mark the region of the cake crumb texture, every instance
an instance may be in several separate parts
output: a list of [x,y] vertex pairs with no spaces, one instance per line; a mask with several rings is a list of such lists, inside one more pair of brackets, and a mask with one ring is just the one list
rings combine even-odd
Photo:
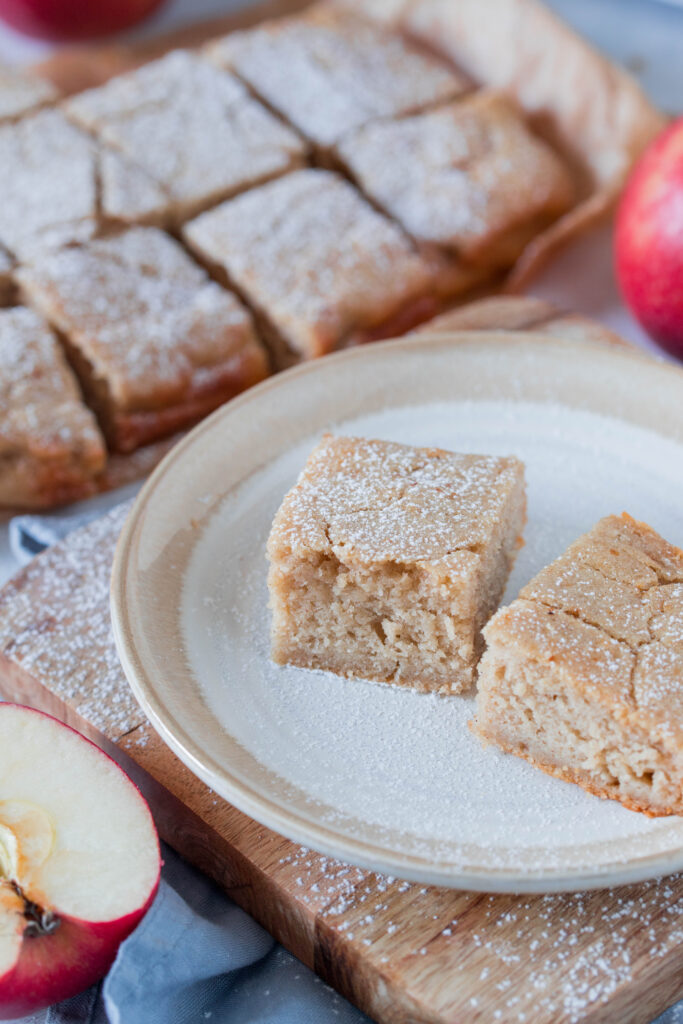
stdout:
[[605,518],[523,588],[518,599],[498,612],[484,630],[488,649],[481,663],[475,729],[483,738],[525,758],[544,770],[651,815],[683,813],[683,552],[660,537],[654,530],[624,514]]
[[311,454],[302,474],[277,513],[268,543],[270,596],[273,613],[273,654],[274,660],[447,693],[469,689],[481,647],[480,629],[498,602],[518,546],[525,510],[523,467],[516,459],[457,454],[433,448],[415,448],[391,442],[326,436]]

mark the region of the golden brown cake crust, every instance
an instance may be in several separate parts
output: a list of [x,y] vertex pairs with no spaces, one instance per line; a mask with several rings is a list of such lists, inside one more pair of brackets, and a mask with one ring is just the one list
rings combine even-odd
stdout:
[[512,101],[502,94],[484,90],[452,104],[411,117],[371,123],[344,139],[337,150],[344,164],[373,201],[398,220],[406,231],[420,244],[441,247],[470,263],[484,262],[490,268],[510,266],[530,239],[572,204],[574,188],[566,168],[549,146],[532,134]]
[[314,144],[325,149],[348,132],[373,119],[406,114],[452,98],[464,88],[464,79],[453,70],[424,51],[418,50],[399,35],[386,32],[365,18],[353,13],[342,13],[325,4],[316,4],[301,14],[271,21],[247,31],[233,33],[209,45],[205,52],[219,66],[233,69],[266,102],[290,121]]
[[434,448],[417,448],[388,442],[326,435],[312,452],[296,485],[289,491],[275,517],[268,542],[270,603],[273,610],[272,649],[274,661],[412,687],[425,692],[458,693],[470,688],[481,647],[480,629],[499,601],[518,546],[525,510],[523,468],[516,459],[461,455]]
[[105,227],[133,222],[158,222],[169,200],[155,183],[138,167],[121,154],[98,145],[88,134],[69,122],[59,109],[45,109],[14,123],[0,125],[0,192],[3,198],[0,207],[0,243],[19,260],[30,260],[63,245],[87,241]]
[[510,286],[518,291],[568,238],[584,231],[609,211],[637,157],[664,126],[667,119],[648,100],[638,83],[619,65],[607,59],[538,0],[335,0],[337,7],[361,11],[386,26],[404,31],[465,71],[473,81],[508,92],[519,102],[532,122],[564,157],[576,178],[578,204],[528,244],[511,273]]
[[83,404],[76,380],[68,366],[53,335],[43,320],[31,310],[18,307],[0,311],[0,495],[0,507],[48,507],[87,496],[95,491],[95,477],[103,470],[105,459],[104,443],[92,414]]
[[14,295],[14,284],[12,276],[13,262],[8,253],[0,245],[0,306],[11,305]]
[[103,415],[103,427],[115,451],[123,453],[132,452],[155,441],[191,427],[231,398],[264,379],[267,373],[264,351],[256,346],[247,346],[233,357],[220,364],[213,365],[207,374],[196,373],[183,401],[156,409],[119,413],[113,412],[110,419]]
[[311,454],[295,487],[288,493],[276,517],[269,544],[272,552],[281,546],[291,552],[331,550],[346,562],[447,563],[462,552],[475,552],[488,542],[512,489],[517,485],[522,466],[516,458],[459,454],[436,448],[418,448],[390,442],[326,435]]
[[81,93],[64,104],[70,117],[139,165],[167,193],[167,217],[176,223],[225,198],[285,172],[302,163],[306,149],[300,137],[251,97],[241,81],[189,52],[178,50],[137,70],[118,76],[99,88]]
[[404,328],[434,311],[434,275],[399,228],[370,207],[343,178],[326,170],[308,169],[295,172],[227,202],[186,225],[183,236],[202,259],[223,269],[229,281],[246,297],[297,358],[319,356],[341,346],[382,335],[386,323],[402,317]]
[[[518,599],[496,614],[483,632],[489,648],[481,666],[480,701],[475,727],[477,733],[555,775],[578,783],[588,790],[653,815],[683,813],[683,766],[679,765],[683,736],[683,552],[646,525],[625,514],[605,518],[523,588]],[[580,713],[590,715],[593,708],[597,732],[581,744],[597,744],[591,755],[595,770],[571,762],[561,743],[534,750],[536,741],[523,723],[511,728],[505,725],[506,707],[513,709],[524,696],[532,716],[535,697],[547,696],[554,688],[581,704]],[[610,743],[621,750],[608,772],[599,748],[606,725],[597,726],[598,719],[615,730]],[[625,762],[632,741],[637,768]],[[497,672],[509,688],[508,698],[500,688]],[[546,718],[544,728],[552,727],[552,718]]]
[[85,247],[62,249],[19,271],[17,277],[27,298],[59,329],[85,391],[99,415],[112,448],[125,452],[189,424],[268,373],[265,353],[254,333],[251,317],[236,297],[210,280],[173,239],[153,228],[136,228],[115,237],[95,241]]
[[[535,759],[528,751],[520,749],[517,745],[504,742],[497,738],[493,741],[504,752],[520,757],[537,769],[562,781],[576,784],[592,795],[602,799],[616,799],[629,810],[642,813],[649,817],[657,817],[668,816],[681,812],[662,806],[653,806],[651,802],[645,802],[624,793],[618,796],[607,791],[586,772],[580,771],[570,766],[559,766]],[[479,736],[486,742],[488,738],[484,733]],[[480,732],[474,727],[475,733]]]

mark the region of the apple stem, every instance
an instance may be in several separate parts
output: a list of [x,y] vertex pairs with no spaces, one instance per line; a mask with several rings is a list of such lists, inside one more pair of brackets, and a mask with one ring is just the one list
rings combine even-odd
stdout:
[[11,885],[17,895],[24,903],[23,916],[28,921],[23,934],[28,937],[37,937],[54,933],[60,925],[60,919],[51,910],[46,910],[36,903],[28,898],[21,887],[16,881],[12,880]]

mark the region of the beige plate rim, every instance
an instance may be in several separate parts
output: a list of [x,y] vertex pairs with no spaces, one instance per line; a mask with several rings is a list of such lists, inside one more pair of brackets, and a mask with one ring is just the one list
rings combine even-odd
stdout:
[[[185,765],[210,788],[248,816],[288,838],[327,855],[373,870],[428,884],[488,892],[539,892],[572,891],[636,882],[683,869],[683,824],[674,818],[678,845],[665,851],[636,853],[632,858],[576,868],[569,866],[524,870],[439,861],[392,850],[351,834],[343,834],[296,812],[259,785],[247,783],[193,738],[182,717],[169,707],[169,689],[151,654],[158,639],[144,631],[140,558],[155,541],[155,528],[163,518],[160,492],[177,485],[183,471],[214,435],[272,414],[273,409],[295,403],[313,399],[334,379],[335,401],[339,401],[339,378],[344,376],[348,402],[357,404],[355,391],[364,392],[366,408],[381,407],[407,370],[416,393],[441,386],[434,373],[436,367],[477,365],[485,358],[504,363],[513,359],[534,371],[532,394],[555,396],[564,386],[562,374],[577,377],[577,363],[585,366],[577,408],[583,405],[583,389],[590,393],[587,407],[601,409],[601,397],[595,398],[595,381],[605,374],[615,384],[603,401],[606,413],[640,424],[683,442],[683,369],[635,350],[562,339],[537,333],[494,331],[468,331],[409,336],[339,353],[313,363],[305,363],[269,379],[228,403],[201,423],[172,449],[142,488],[125,523],[116,549],[111,582],[111,609],[114,635],[122,666],[135,695],[157,732]],[[661,400],[654,411],[638,399],[656,387]],[[211,513],[188,500],[187,520]],[[298,433],[309,434],[325,425],[308,418]],[[383,387],[373,387],[368,380],[377,369],[386,375]],[[184,532],[183,544],[193,543],[190,527]],[[639,415],[631,419],[629,403],[639,407]],[[253,457],[250,473],[264,464]],[[215,503],[232,488],[225,488]]]

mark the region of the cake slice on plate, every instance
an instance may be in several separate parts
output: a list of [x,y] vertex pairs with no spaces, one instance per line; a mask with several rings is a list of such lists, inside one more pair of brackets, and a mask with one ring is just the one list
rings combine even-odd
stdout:
[[628,807],[650,815],[683,814],[683,552],[661,538],[652,528],[625,515],[605,518],[523,588],[518,599],[495,615],[483,632],[488,646],[480,665],[476,718],[472,726],[480,737],[526,759],[544,771],[580,785],[599,796],[619,800]]
[[517,459],[457,454],[435,448],[417,448],[389,442],[326,435],[311,454],[300,477],[276,513],[268,544],[273,659],[279,662],[409,686],[419,690],[453,694],[469,690],[482,646],[480,629],[499,602],[519,544],[525,516],[523,466]]

